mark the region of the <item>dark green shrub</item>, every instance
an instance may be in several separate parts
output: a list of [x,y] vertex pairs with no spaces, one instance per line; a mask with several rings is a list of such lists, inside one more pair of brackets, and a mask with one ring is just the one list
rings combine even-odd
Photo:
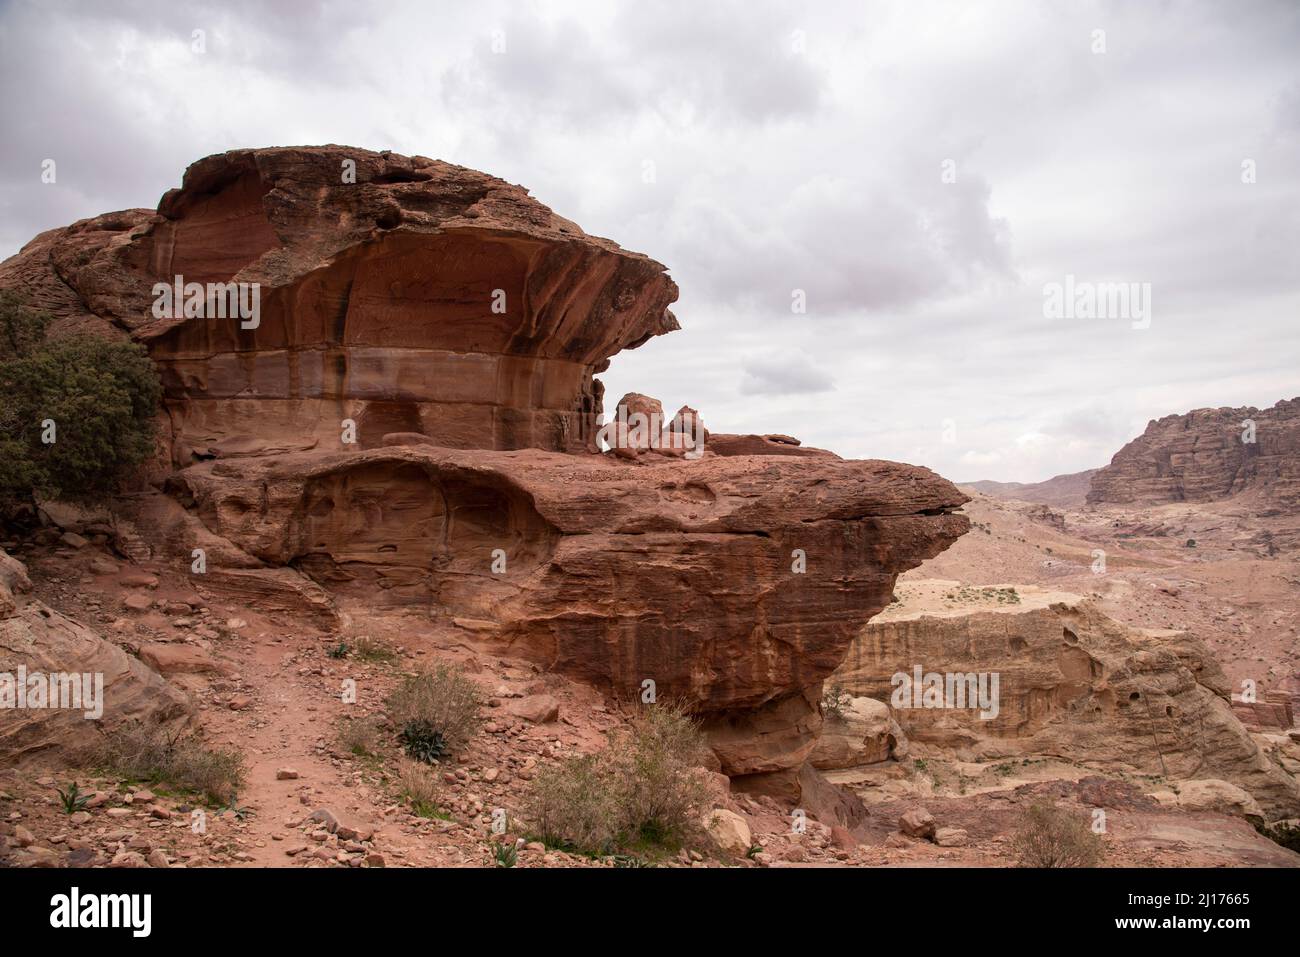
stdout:
[[[387,700],[388,713],[394,727],[418,732],[425,738],[434,731],[441,735],[444,754],[458,754],[481,728],[482,695],[472,680],[456,667],[439,666],[435,671],[421,673],[407,678],[392,693]],[[417,724],[427,725],[425,732],[412,727]]]
[[423,720],[414,720],[407,723],[399,734],[399,739],[408,757],[426,764],[432,764],[443,759],[448,753],[447,743],[442,732],[434,727],[430,722]]
[[[93,501],[116,489],[124,477],[155,453],[155,417],[162,392],[157,373],[141,345],[84,334],[52,341],[43,338],[50,318],[27,307],[11,293],[0,294],[0,501],[29,501],[34,493],[77,501]],[[54,442],[42,441],[50,435],[51,422]]]

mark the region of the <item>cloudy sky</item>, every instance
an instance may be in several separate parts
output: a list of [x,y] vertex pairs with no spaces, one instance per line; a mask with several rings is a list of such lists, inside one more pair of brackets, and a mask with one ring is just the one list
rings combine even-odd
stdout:
[[[604,379],[611,397],[635,390],[700,409],[714,431],[787,433],[846,455],[925,463],[951,478],[1031,481],[1102,464],[1153,417],[1203,406],[1267,405],[1300,392],[1300,3],[1018,3],[705,2],[228,2],[0,3],[0,257],[10,255],[38,231],[116,208],[153,205],[196,157],[241,146],[339,143],[434,156],[520,182],[559,213],[668,265],[682,292],[675,309],[684,329],[617,357]],[[1073,282],[1150,284],[1150,320],[1045,316],[1045,287]],[[57,183],[41,183],[41,162],[57,161]]]

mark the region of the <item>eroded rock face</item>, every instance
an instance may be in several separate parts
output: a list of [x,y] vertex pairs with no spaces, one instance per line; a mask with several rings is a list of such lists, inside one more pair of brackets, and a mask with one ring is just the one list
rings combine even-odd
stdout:
[[[0,551],[0,677],[0,683],[12,682],[22,675],[27,677],[26,707],[17,707],[18,699],[5,700],[17,690],[11,683],[0,689],[0,710],[0,765],[72,765],[100,740],[100,732],[131,721],[170,723],[186,721],[191,710],[189,699],[152,670],[83,625],[21,594],[27,587],[23,565]],[[48,707],[56,701],[50,676],[57,676],[59,705],[77,701],[78,707]],[[47,688],[40,707],[34,705],[32,682]],[[76,678],[79,697],[72,698],[72,679]],[[80,679],[83,675],[91,676],[89,685]],[[9,611],[3,610],[6,594]]]
[[[0,287],[20,288],[61,318],[58,328],[80,326],[145,341],[162,372],[174,463],[184,467],[196,457],[258,454],[314,448],[340,449],[344,420],[353,420],[361,447],[379,446],[385,433],[418,432],[449,448],[585,450],[591,443],[602,397],[593,376],[613,353],[679,327],[667,308],[678,291],[660,263],[587,234],[513,186],[486,174],[430,159],[339,147],[239,150],[204,158],[187,169],[182,187],[165,194],[155,215],[141,209],[109,214],[42,234],[0,267]],[[172,283],[177,275],[186,282],[259,284],[260,315],[255,329],[236,318],[153,318],[154,283]],[[356,182],[344,181],[351,163]]]
[[[1046,754],[1108,768],[1178,779],[1221,777],[1241,785],[1275,818],[1300,813],[1300,791],[1294,778],[1267,758],[1233,712],[1226,678],[1202,642],[1181,633],[1138,631],[1106,617],[1091,602],[1070,594],[1017,585],[1013,602],[1007,590],[988,589],[988,599],[964,599],[957,582],[926,580],[899,585],[900,599],[866,626],[830,680],[848,692],[891,702],[893,715],[913,745],[930,745],[971,761]],[[898,707],[896,674],[914,675],[918,665],[924,675],[998,675],[998,701],[987,719],[968,697],[964,707],[930,706],[925,698],[903,695],[908,707]],[[962,703],[944,694],[945,705]]]
[[1255,493],[1265,507],[1290,513],[1300,511],[1300,397],[1260,410],[1252,407],[1196,410],[1182,415],[1171,415],[1149,423],[1144,434],[1121,448],[1110,464],[1092,476],[1088,503],[1149,504],[1214,501],[1249,492]]
[[639,698],[650,680],[659,699],[684,698],[706,717],[723,770],[733,777],[796,771],[812,749],[820,722],[820,683],[840,662],[858,624],[888,604],[895,575],[941,550],[968,528],[965,517],[949,513],[964,500],[954,487],[926,470],[892,463],[755,457],[666,460],[655,466],[635,465],[612,456],[575,456],[537,451],[471,452],[420,445],[329,455],[311,454],[202,463],[178,475],[204,526],[268,565],[297,567],[336,595],[360,602],[418,608],[447,621],[467,620],[523,656],[606,689],[623,701]]
[[[432,627],[455,629],[603,689],[620,701],[684,699],[703,717],[722,771],[769,793],[815,800],[844,821],[856,814],[805,764],[821,724],[821,688],[861,624],[888,603],[896,575],[944,549],[969,527],[957,488],[925,469],[879,461],[846,461],[785,436],[708,436],[692,407],[665,420],[658,400],[633,393],[623,402],[631,412],[656,413],[656,430],[644,446],[597,453],[597,417],[603,410],[601,373],[611,355],[678,327],[667,307],[677,295],[661,264],[592,236],[499,179],[430,159],[323,147],[236,151],[200,160],[158,207],[102,216],[43,234],[0,267],[0,287],[19,286],[59,317],[55,331],[80,328],[144,341],[163,375],[169,465],[155,482],[168,492],[121,506],[149,554],[187,563],[196,546],[207,554],[207,574],[194,585],[254,604],[322,616],[389,608],[426,613]],[[154,283],[258,283],[258,319],[153,317]]]

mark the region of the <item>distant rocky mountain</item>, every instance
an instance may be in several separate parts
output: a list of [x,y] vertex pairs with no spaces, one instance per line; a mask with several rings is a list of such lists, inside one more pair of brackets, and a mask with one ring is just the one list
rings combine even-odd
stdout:
[[1003,500],[1010,499],[1062,507],[1073,507],[1083,505],[1088,494],[1092,477],[1099,470],[1091,469],[1080,472],[1059,475],[1039,483],[998,482],[986,480],[958,483],[962,487]]
[[1269,509],[1300,513],[1300,396],[1262,410],[1253,407],[1202,409],[1151,421],[1143,434],[1123,447],[1107,466],[1093,475],[1087,503],[1152,504],[1213,501],[1253,492]]

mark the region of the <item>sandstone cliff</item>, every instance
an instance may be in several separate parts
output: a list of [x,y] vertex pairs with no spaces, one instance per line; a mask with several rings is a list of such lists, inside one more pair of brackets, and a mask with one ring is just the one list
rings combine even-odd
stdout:
[[1250,493],[1266,512],[1300,512],[1300,398],[1280,401],[1269,409],[1241,408],[1201,409],[1152,421],[1143,434],[1123,447],[1106,466],[1092,477],[1088,503],[1157,504],[1176,502],[1207,502]]
[[[378,446],[385,432],[420,431],[446,447],[582,449],[589,445],[601,398],[592,377],[614,353],[679,327],[667,308],[678,291],[660,263],[587,234],[510,184],[485,174],[431,159],[340,147],[238,150],[200,160],[187,169],[181,188],[167,192],[155,212],[137,209],[108,214],[43,233],[0,268],[0,286],[22,289],[61,320],[57,327],[128,333],[147,344],[163,376],[173,460],[181,467],[200,457],[308,449],[337,439],[343,419],[356,421],[361,447]],[[186,283],[258,283],[260,312],[255,329],[232,318],[154,318],[154,283],[173,283],[178,275]]]
[[[845,461],[785,436],[715,436],[720,447],[686,458],[682,448],[637,446],[599,455],[595,429],[604,404],[598,374],[614,353],[679,327],[667,308],[678,292],[662,265],[583,232],[517,188],[486,175],[430,159],[332,147],[238,150],[195,163],[157,209],[113,213],[42,234],[0,268],[0,287],[18,287],[59,318],[56,330],[88,329],[145,342],[163,377],[166,451],[154,484],[165,491],[119,504],[153,556],[188,568],[194,547],[208,556],[196,588],[321,616],[411,611],[468,641],[492,642],[554,670],[586,680],[623,702],[646,696],[684,699],[705,719],[721,769],[755,788],[795,799],[811,786],[802,769],[820,728],[821,681],[839,664],[858,627],[887,604],[896,575],[944,549],[968,528],[958,489],[926,469],[877,461]],[[189,282],[258,284],[261,311],[255,322],[212,315],[155,318],[151,292],[178,276]],[[658,408],[650,397],[633,396],[639,408]]]
[[966,761],[1047,755],[1103,769],[1179,780],[1221,778],[1242,786],[1275,818],[1300,813],[1300,791],[1294,778],[1266,757],[1233,712],[1226,678],[1202,643],[1185,634],[1131,629],[1103,615],[1092,602],[1070,594],[1028,586],[977,589],[951,581],[923,580],[899,585],[900,599],[866,626],[829,682],[849,693],[891,702],[899,685],[890,680],[896,674],[979,675],[997,675],[995,711],[986,719],[968,698],[964,706],[920,706],[894,707],[891,712],[913,746],[928,745]]

